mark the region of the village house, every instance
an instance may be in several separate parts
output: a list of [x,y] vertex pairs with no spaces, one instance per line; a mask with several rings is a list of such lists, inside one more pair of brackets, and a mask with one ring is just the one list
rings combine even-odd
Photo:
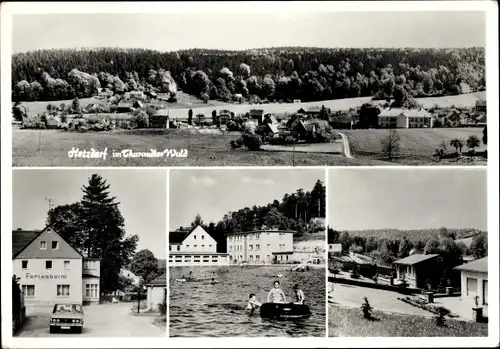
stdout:
[[486,114],[487,109],[486,104],[486,100],[477,100],[475,104],[475,111],[478,112],[485,112]]
[[252,264],[263,264],[282,263],[288,261],[292,262],[293,248],[293,231],[271,230],[257,230],[255,231],[234,233],[227,236],[227,251],[229,255],[229,264],[236,264],[247,263]]
[[277,124],[265,123],[265,124],[258,126],[258,128],[262,128],[258,133],[256,129],[256,133],[260,134],[261,136],[268,137],[275,137],[279,136],[280,132]]
[[241,103],[243,101],[243,97],[242,94],[236,93],[238,94],[234,94],[233,96],[233,100],[237,101]]
[[129,94],[130,98],[139,99],[143,99],[145,96],[143,91],[130,91]]
[[342,256],[342,244],[338,243],[334,243],[336,244],[328,244],[328,256],[331,257],[338,257]]
[[158,310],[159,303],[166,303],[167,295],[167,285],[166,274],[162,274],[162,275],[152,281],[146,285],[147,293],[147,308],[150,310]]
[[300,121],[307,120],[307,118],[303,115],[305,114],[293,114],[287,122],[287,124],[286,124],[289,130],[291,130],[295,129]]
[[421,254],[415,253],[405,258],[392,262],[396,270],[397,279],[401,281],[404,280],[407,282],[409,287],[423,289],[427,289],[429,282],[434,288],[439,283],[443,268],[443,258],[438,254]]
[[25,297],[26,305],[52,305],[57,302],[98,303],[100,299],[99,283],[100,277],[100,260],[93,258],[85,257],[67,242],[49,226],[40,231],[27,231],[20,229],[12,231],[12,251],[13,273],[18,279]]
[[199,225],[186,231],[174,231],[169,233],[169,266],[216,265],[228,265],[228,253],[217,253],[217,241]]
[[278,124],[278,122],[274,115],[275,114],[266,114],[264,117],[263,124]]
[[379,127],[384,128],[432,128],[433,124],[433,119],[432,115],[423,109],[413,109],[393,108],[389,108],[381,111],[378,117],[378,123]]
[[107,88],[99,88],[98,91],[98,97],[103,98],[108,98],[112,96],[113,96],[114,93],[110,90]]
[[152,91],[148,91],[144,92],[144,95],[152,99],[156,99],[158,96],[156,92]]
[[251,109],[249,112],[249,118],[255,120],[256,120],[258,125],[262,124],[264,120],[264,110],[260,109]]
[[169,129],[170,127],[170,118],[169,114],[170,114],[168,109],[159,109],[161,110],[157,110],[153,116],[149,118],[149,126],[152,128],[162,128]]
[[462,94],[468,94],[472,92],[470,85],[466,83],[462,82],[459,87],[461,95]]
[[488,304],[488,257],[485,257],[456,267],[453,269],[460,271],[461,275],[461,292],[462,300],[473,305],[475,304],[475,297],[478,297],[478,304],[479,306]]
[[227,124],[231,119],[231,112],[228,110],[221,110],[218,115],[217,117],[220,124],[223,125]]
[[138,109],[140,109],[144,107],[144,103],[142,102],[143,101],[137,100],[133,103],[132,107],[133,105],[133,108]]
[[127,113],[131,112],[132,107],[131,104],[123,101],[120,101],[117,106],[117,109],[116,109],[118,113]]

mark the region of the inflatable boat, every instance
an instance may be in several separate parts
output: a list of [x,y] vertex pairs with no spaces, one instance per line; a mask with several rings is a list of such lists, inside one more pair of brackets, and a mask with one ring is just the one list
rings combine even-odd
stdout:
[[279,320],[294,320],[307,318],[311,316],[311,312],[309,307],[307,305],[290,303],[264,303],[260,308],[260,314],[262,318],[274,319]]

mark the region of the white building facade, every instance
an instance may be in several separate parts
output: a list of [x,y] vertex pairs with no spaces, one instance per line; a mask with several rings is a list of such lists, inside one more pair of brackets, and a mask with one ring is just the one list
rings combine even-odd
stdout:
[[217,253],[217,241],[200,226],[197,226],[188,231],[180,231],[170,232],[169,237],[169,266],[195,266],[199,265],[210,266],[219,266],[228,265],[228,257],[227,253]]
[[378,116],[378,121],[379,127],[384,128],[432,128],[433,124],[433,119],[432,115],[423,109],[409,109],[393,108],[383,110]]
[[229,255],[229,264],[240,264],[244,263],[253,264],[272,264],[278,261],[285,261],[290,259],[290,254],[293,254],[293,231],[265,230],[259,231],[243,232],[232,234],[227,237],[227,251]]
[[488,305],[488,258],[484,256],[484,258],[473,261],[454,268],[461,271],[461,288],[462,300],[469,303],[473,306],[477,296],[478,306]]
[[[18,279],[25,298],[26,305],[52,305],[58,303],[87,303],[99,302],[100,294],[99,288],[100,272],[100,262],[96,259],[86,259],[50,227],[46,227],[43,231],[24,231],[19,229],[12,232],[13,252],[13,273]],[[86,262],[91,262],[91,268]]]

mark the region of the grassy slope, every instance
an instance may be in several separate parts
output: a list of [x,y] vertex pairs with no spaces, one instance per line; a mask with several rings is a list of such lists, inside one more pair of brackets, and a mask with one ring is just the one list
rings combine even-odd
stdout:
[[[229,145],[230,141],[238,138],[238,134],[210,134],[190,133],[179,130],[162,130],[158,132],[145,134],[138,131],[134,132],[121,131],[94,133],[83,133],[56,131],[14,130],[12,135],[13,139],[13,166],[231,166],[292,166],[293,153],[287,152],[252,152],[244,149],[232,150]],[[335,155],[307,153],[295,153],[295,166],[349,166],[387,164],[381,161],[349,159]],[[188,158],[111,158],[111,150],[131,149],[136,152],[150,151],[150,149],[162,150],[167,148],[179,150],[188,149]],[[68,152],[73,147],[83,150],[89,150],[93,148],[97,151],[101,151],[108,146],[108,156],[107,160],[95,159],[68,159]],[[41,155],[38,149],[39,135],[41,135]]]
[[[440,128],[438,129],[398,129],[401,138],[400,145],[400,157],[394,161],[407,165],[444,164],[450,165],[450,162],[445,161],[439,162],[433,156],[435,149],[444,141],[448,146],[448,151],[455,151],[448,143],[456,137],[465,141],[470,135],[475,135],[482,140],[482,128]],[[354,157],[362,159],[367,157],[373,159],[382,159],[380,140],[387,136],[389,130],[372,129],[368,130],[341,130],[348,138],[351,148]],[[483,147],[476,148],[477,151],[484,150]],[[465,146],[463,150],[467,150]]]
[[374,321],[365,320],[362,315],[361,309],[356,309],[333,306],[329,306],[329,336],[334,337],[488,337],[488,324],[451,320],[446,321],[448,327],[440,327],[436,326],[434,318],[429,318],[420,316],[388,313],[377,311],[373,311],[373,316],[377,319]]

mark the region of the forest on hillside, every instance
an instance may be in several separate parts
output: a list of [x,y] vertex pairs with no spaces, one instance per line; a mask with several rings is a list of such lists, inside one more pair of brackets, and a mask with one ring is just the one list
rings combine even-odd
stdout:
[[[353,252],[369,255],[381,264],[389,264],[398,259],[407,257],[413,248],[419,253],[436,253],[453,258],[458,258],[465,255],[471,255],[477,258],[482,258],[488,254],[488,244],[487,233],[476,229],[450,229],[444,227],[437,229],[422,229],[410,230],[388,229],[379,229],[356,231],[339,231],[329,228],[327,236],[328,244],[341,243],[343,253]],[[461,239],[472,237],[471,246],[467,246]]]
[[375,49],[282,48],[260,49],[241,51],[227,51],[200,49],[166,52],[142,49],[129,49],[103,48],[102,49],[44,50],[13,54],[12,59],[12,97],[14,101],[58,100],[95,96],[99,87],[108,88],[118,93],[130,90],[156,90],[174,95],[178,89],[207,101],[211,99],[231,102],[240,93],[247,101],[290,101],[297,99],[304,101],[313,101],[365,96],[373,96],[384,98],[391,96],[396,86],[404,88],[410,96],[449,95],[461,93],[461,83],[467,83],[472,91],[485,90],[485,48],[431,49]]
[[226,252],[226,235],[237,232],[267,229],[294,230],[296,237],[308,233],[314,233],[325,230],[321,225],[309,224],[312,218],[325,218],[325,186],[323,182],[318,179],[311,191],[306,191],[299,189],[294,193],[284,195],[281,201],[276,200],[264,206],[257,206],[247,207],[225,214],[220,221],[207,224],[203,222],[202,218],[198,213],[189,227],[180,227],[179,230],[188,230],[197,225],[201,225],[217,242],[217,252]]

